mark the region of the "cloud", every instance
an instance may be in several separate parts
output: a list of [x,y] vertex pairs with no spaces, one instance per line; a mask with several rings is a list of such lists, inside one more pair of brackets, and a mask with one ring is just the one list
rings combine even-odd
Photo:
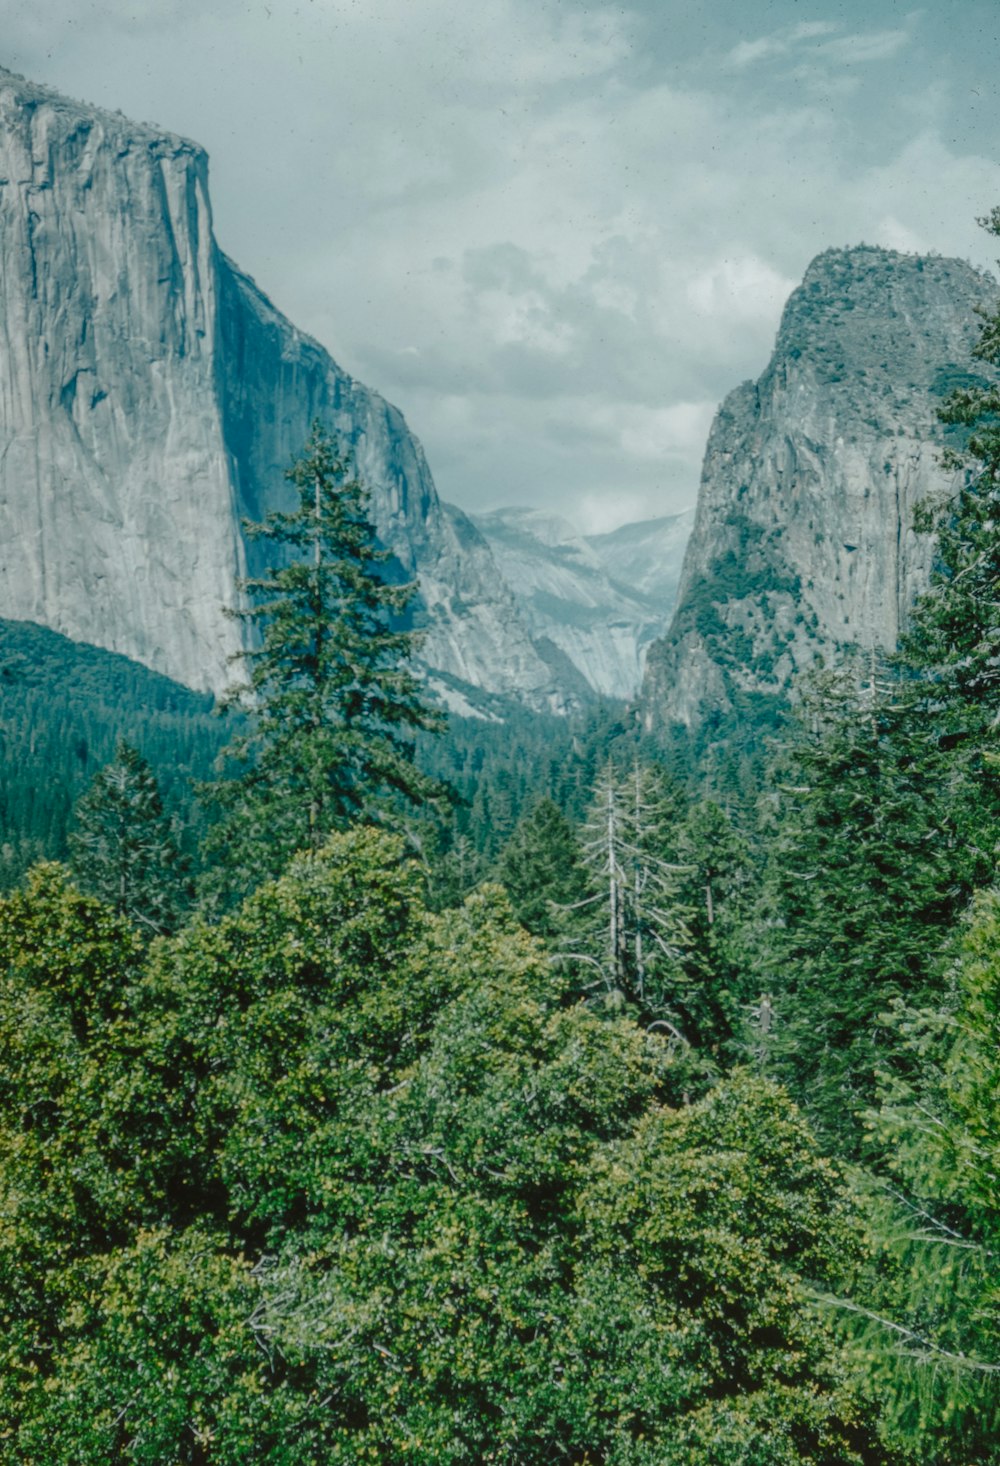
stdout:
[[745,254],[733,253],[711,263],[688,282],[687,295],[698,311],[707,317],[721,318],[730,324],[735,320],[755,322],[772,320],[797,282],[781,273],[752,253]]
[[[601,529],[628,516],[666,514],[693,502],[711,409],[735,384],[765,367],[784,300],[812,256],[832,244],[879,242],[968,254],[974,219],[1000,197],[1000,172],[983,149],[951,142],[954,105],[939,54],[921,61],[919,17],[871,31],[856,21],[798,20],[799,4],[776,0],[770,11],[788,22],[759,37],[745,17],[707,57],[689,6],[656,0],[639,26],[636,9],[577,0],[384,0],[313,0],[285,8],[273,0],[224,0],[205,8],[174,0],[50,0],[42,21],[13,0],[2,0],[6,62],[66,90],[201,140],[210,150],[218,239],[296,323],[322,340],[345,367],[398,403],[425,444],[441,493],[471,508],[537,501]],[[662,32],[663,57],[646,43],[653,19]]]
[[820,57],[840,65],[853,65],[884,61],[893,58],[909,45],[911,40],[910,32],[905,28],[839,37],[825,42],[817,48]]
[[831,64],[838,67],[889,60],[895,56],[911,42],[911,31],[905,27],[878,31],[838,34],[840,27],[832,22],[806,22],[782,28],[765,36],[740,42],[723,57],[723,66],[734,71],[744,71],[759,64],[781,60],[797,61],[806,54],[812,64]]
[[741,70],[761,62],[788,55],[801,43],[830,35],[836,32],[838,28],[833,22],[807,22],[787,27],[763,37],[748,41],[741,41],[724,56],[723,64],[735,70]]

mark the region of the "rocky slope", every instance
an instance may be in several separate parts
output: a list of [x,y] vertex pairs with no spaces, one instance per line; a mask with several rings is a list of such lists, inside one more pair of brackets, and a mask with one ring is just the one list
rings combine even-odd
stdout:
[[537,644],[558,647],[592,690],[610,697],[629,699],[638,691],[648,645],[666,630],[675,599],[683,549],[693,514],[625,526],[611,534],[582,538],[566,520],[537,509],[505,509],[474,517],[504,577],[523,610]]
[[220,251],[213,236],[206,155],[194,143],[66,99],[0,70],[0,615],[35,621],[82,641],[124,653],[194,688],[218,690],[233,678],[228,659],[241,649],[242,626],[223,613],[238,602],[237,579],[248,567],[241,521],[289,504],[283,470],[300,449],[316,415],[348,441],[373,494],[372,511],[382,540],[421,582],[425,661],[444,675],[543,707],[561,707],[573,699],[532,637],[481,536],[464,516],[440,504],[422,449],[397,410],[340,369],[320,345],[298,331]]
[[668,615],[675,606],[685,550],[693,527],[695,510],[689,509],[675,515],[626,524],[611,532],[587,537],[587,542],[597,554],[611,579],[654,602],[660,611]]
[[644,697],[648,724],[696,726],[710,710],[723,712],[786,692],[792,675],[848,645],[894,647],[916,595],[926,583],[933,545],[912,529],[914,505],[931,495],[954,491],[954,480],[937,463],[943,434],[934,414],[944,395],[968,378],[971,346],[977,335],[976,305],[995,300],[997,284],[961,261],[862,248],[828,251],[817,258],[786,305],[771,362],[758,382],[742,384],[723,402],[710,433],[693,531],[686,552],[676,611],[669,634],[649,652]]

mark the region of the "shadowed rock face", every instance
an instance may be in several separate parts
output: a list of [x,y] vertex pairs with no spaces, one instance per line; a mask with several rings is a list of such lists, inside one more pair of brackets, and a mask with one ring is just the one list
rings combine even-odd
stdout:
[[792,675],[848,645],[893,648],[930,571],[932,542],[912,530],[914,507],[927,497],[955,491],[955,481],[938,463],[944,435],[935,411],[952,387],[970,379],[970,350],[977,337],[976,306],[995,300],[997,284],[961,261],[862,248],[828,251],[815,260],[786,306],[770,365],[757,383],[744,383],[725,400],[710,432],[693,532],[686,553],[675,615],[669,633],[649,653],[644,695],[648,723],[697,725],[709,710],[728,711],[741,696],[786,694]]
[[228,659],[241,650],[244,629],[222,610],[238,604],[237,580],[248,568],[241,521],[290,504],[284,474],[317,416],[351,443],[360,475],[371,486],[373,520],[406,574],[420,576],[424,661],[453,677],[545,707],[562,707],[567,698],[536,646],[480,535],[459,511],[444,511],[421,448],[396,409],[345,373],[316,342],[296,330],[221,252],[213,237],[205,152],[188,141],[66,99],[0,70],[0,615],[39,622],[76,639],[124,653],[193,687],[220,690],[233,678]]

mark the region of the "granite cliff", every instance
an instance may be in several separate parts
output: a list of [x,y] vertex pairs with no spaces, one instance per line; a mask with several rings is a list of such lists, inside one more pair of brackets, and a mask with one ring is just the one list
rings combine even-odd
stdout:
[[233,679],[229,658],[241,649],[242,626],[223,612],[238,602],[237,580],[249,567],[241,522],[289,503],[283,475],[317,415],[350,443],[360,473],[372,490],[372,513],[381,537],[407,574],[420,576],[424,661],[445,677],[557,710],[575,700],[531,634],[482,537],[464,514],[440,503],[422,450],[399,411],[339,368],[319,344],[295,328],[220,250],[213,234],[206,153],[189,141],[73,101],[0,70],[0,616],[34,621],[77,639],[129,656],[194,688],[219,690]]
[[508,584],[512,588],[538,645],[555,645],[594,692],[627,700],[639,691],[648,646],[666,631],[675,601],[683,551],[693,519],[693,512],[627,525],[605,535],[581,537],[565,519],[534,509],[504,509],[474,518]]
[[709,436],[694,526],[684,560],[676,611],[668,635],[650,650],[643,693],[647,724],[698,726],[709,712],[729,712],[786,694],[792,675],[850,646],[893,648],[930,570],[933,542],[913,530],[913,507],[924,498],[953,491],[955,478],[938,464],[944,434],[935,411],[951,388],[969,380],[971,347],[977,336],[976,306],[995,300],[997,284],[962,261],[861,247],[820,254],[786,305],[771,362],[759,380],[742,384],[724,400]]

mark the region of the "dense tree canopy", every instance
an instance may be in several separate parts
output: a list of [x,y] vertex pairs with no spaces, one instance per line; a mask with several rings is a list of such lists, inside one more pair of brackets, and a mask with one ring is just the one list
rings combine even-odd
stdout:
[[155,776],[142,755],[124,740],[119,740],[113,761],[100,770],[76,806],[70,840],[71,864],[83,888],[98,896],[120,914],[156,933],[173,928],[188,896],[185,866],[170,818],[166,815]]
[[842,1179],[774,1085],[738,1074],[696,1106],[681,1107],[671,1043],[622,1017],[609,1020],[574,1002],[494,890],[441,917],[422,906],[419,874],[397,840],[362,830],[339,838],[217,924],[195,923],[145,956],[127,927],[46,867],[0,909],[3,1052],[0,1129],[5,1224],[0,1234],[0,1307],[9,1321],[0,1348],[0,1432],[10,1459],[53,1463],[377,1463],[570,1462],[887,1462],[835,1336],[811,1303],[807,1284],[835,1287],[865,1245]]

